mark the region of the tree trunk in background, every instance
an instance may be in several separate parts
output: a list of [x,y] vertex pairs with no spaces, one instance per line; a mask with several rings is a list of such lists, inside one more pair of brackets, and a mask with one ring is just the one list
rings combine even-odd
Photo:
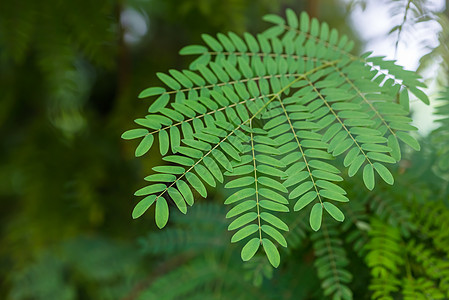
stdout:
[[444,12],[449,19],[449,0],[446,0],[445,3],[445,8]]
[[[307,11],[311,18],[312,17],[318,18],[319,8],[319,0],[308,0],[307,3]],[[445,0],[448,1],[449,1],[449,0]]]
[[116,16],[118,28],[118,63],[117,68],[118,72],[117,83],[117,92],[119,96],[127,87],[129,82],[130,66],[129,51],[124,39],[125,31],[126,29],[122,23],[121,17],[123,9],[123,5],[119,2],[116,6]]
[[124,114],[130,113],[131,106],[127,102],[136,98],[136,95],[131,95],[130,91],[131,75],[131,62],[129,50],[124,38],[126,29],[122,23],[121,16],[124,7],[121,0],[116,3],[116,17],[118,29],[117,64],[116,92],[115,97],[114,111],[111,115],[111,120],[120,124],[122,124],[122,118]]

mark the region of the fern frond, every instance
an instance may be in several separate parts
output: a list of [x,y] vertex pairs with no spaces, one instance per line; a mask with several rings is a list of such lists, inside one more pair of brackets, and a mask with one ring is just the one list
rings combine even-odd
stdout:
[[[287,225],[280,219],[273,214],[273,212],[289,212],[288,201],[283,195],[287,190],[278,180],[286,175],[286,173],[265,162],[261,157],[276,155],[280,152],[277,146],[276,140],[270,138],[267,131],[260,129],[254,131],[251,120],[249,124],[250,132],[250,141],[246,151],[243,151],[242,161],[234,165],[233,171],[224,173],[229,176],[240,176],[248,174],[249,176],[240,177],[227,183],[224,187],[233,188],[239,188],[241,189],[229,197],[224,204],[230,204],[239,201],[239,203],[230,210],[226,216],[229,218],[241,215],[229,225],[228,229],[233,230],[240,228],[232,237],[231,242],[236,242],[253,234],[257,236],[248,241],[242,249],[242,259],[246,261],[252,258],[262,244],[271,264],[276,267],[279,265],[280,260],[278,251],[271,240],[276,242],[285,247],[287,246],[287,242],[279,230],[288,231]],[[260,134],[255,140],[254,133]],[[277,181],[270,176],[272,176],[278,179]],[[248,210],[256,210],[249,213]]]
[[379,219],[387,223],[396,228],[399,228],[404,236],[409,236],[411,231],[413,231],[415,227],[413,223],[411,214],[397,198],[391,196],[386,193],[380,193],[369,199],[369,206],[370,210],[376,214]]
[[217,261],[213,260],[206,261],[202,259],[197,260],[178,268],[168,274],[160,277],[153,282],[150,287],[140,293],[138,299],[178,299],[184,297],[198,288],[212,281],[216,280],[219,275],[221,270]]
[[445,180],[449,180],[445,172],[449,171],[449,147],[447,142],[449,139],[449,88],[446,88],[441,94],[441,96],[438,100],[440,105],[436,107],[436,111],[435,114],[440,118],[435,122],[438,122],[440,126],[435,130],[431,134],[432,142],[435,146],[437,153],[438,160],[437,161],[435,170],[437,174],[444,178]]
[[352,281],[352,274],[348,272],[345,268],[349,263],[346,253],[343,247],[343,242],[339,237],[339,233],[334,222],[324,221],[321,230],[315,233],[311,236],[316,257],[314,264],[317,270],[318,276],[321,280],[321,285],[324,295],[328,296],[332,295],[332,299],[352,299],[352,292],[347,285]]
[[398,25],[394,26],[390,31],[390,34],[397,33],[395,45],[395,53],[397,54],[398,47],[401,40],[401,36],[404,32],[408,24],[410,27],[416,23],[410,24],[410,19],[414,20],[417,23],[421,22],[427,18],[429,13],[425,4],[425,1],[421,0],[407,0],[405,1],[392,1],[390,8],[390,13],[392,17],[399,17],[401,20]]
[[446,254],[447,257],[449,257],[449,233],[445,230],[441,230],[441,228],[447,228],[449,225],[449,211],[447,207],[444,203],[438,202],[430,202],[421,206],[419,211],[415,211],[414,220],[417,225],[421,234],[428,238],[432,240],[433,246],[436,250],[441,251]]
[[163,276],[159,277],[140,293],[137,299],[163,299],[167,300],[176,299],[227,299],[232,298],[245,300],[256,299],[270,299],[270,297],[262,292],[259,288],[254,287],[251,283],[241,279],[241,269],[233,267],[220,261],[214,257],[203,259],[197,259],[183,265]]
[[139,266],[142,262],[142,257],[135,253],[135,246],[95,236],[88,237],[79,237],[61,242],[53,245],[37,255],[34,262],[29,264],[19,272],[15,271],[10,278],[12,285],[8,298],[21,300],[30,299],[44,300],[49,299],[71,300],[79,298],[79,290],[82,282],[89,282],[83,292],[86,297],[93,299],[103,299],[107,300],[126,297],[129,290],[138,280],[142,275]]
[[368,289],[373,290],[372,299],[393,299],[391,293],[398,291],[401,283],[400,279],[396,277],[400,272],[400,266],[404,264],[404,261],[401,252],[402,248],[400,243],[401,239],[399,231],[393,227],[388,226],[376,219],[371,219],[371,229],[369,235],[372,237],[366,246],[369,251],[365,258],[366,263],[371,270],[372,280]]
[[[449,297],[449,262],[445,258],[441,258],[432,250],[428,248],[423,244],[418,243],[412,239],[407,245],[407,251],[410,256],[415,259],[418,264],[420,264],[420,272],[428,278],[425,282],[436,292],[437,290],[436,285],[439,289],[439,291],[445,292],[445,295],[440,293],[441,297],[432,296],[436,299],[441,299],[445,297]],[[435,283],[429,280],[430,279],[435,280]]]
[[160,254],[169,255],[169,254],[194,251],[199,251],[205,247],[221,249],[222,250],[226,248],[227,243],[218,237],[224,233],[226,233],[222,230],[217,230],[217,228],[202,231],[202,235],[198,232],[194,232],[190,229],[174,228],[170,228],[162,232],[151,234],[146,238],[141,238],[139,241],[143,253],[148,254]]
[[179,51],[184,55],[199,55],[188,70],[157,73],[158,77],[168,87],[150,87],[140,94],[141,98],[159,96],[149,107],[150,115],[134,121],[142,127],[127,131],[121,136],[125,139],[142,138],[136,149],[136,157],[145,155],[158,137],[161,155],[171,166],[159,166],[152,168],[156,173],[145,178],[152,183],[137,191],[136,196],[146,196],[135,207],[132,217],[137,218],[155,203],[155,223],[161,228],[167,224],[169,213],[168,202],[169,197],[184,215],[197,196],[207,197],[207,186],[213,187],[231,177],[224,187],[239,189],[224,202],[233,205],[227,215],[228,219],[236,217],[229,226],[230,230],[239,229],[232,237],[232,242],[246,240],[241,254],[244,261],[252,258],[261,245],[273,266],[279,266],[280,258],[277,245],[288,246],[282,231],[288,231],[286,223],[274,213],[289,212],[290,202],[296,212],[310,206],[309,225],[315,231],[320,229],[324,211],[341,223],[345,217],[337,202],[347,202],[346,192],[337,184],[344,179],[340,176],[341,170],[332,163],[335,157],[342,156],[351,177],[363,168],[362,176],[366,187],[371,190],[375,187],[375,170],[386,183],[393,184],[393,176],[384,164],[399,162],[401,155],[399,140],[418,150],[420,145],[407,131],[417,129],[409,125],[408,108],[394,102],[399,92],[406,98],[409,89],[425,102],[426,96],[418,87],[423,86],[416,75],[380,58],[357,57],[349,53],[353,45],[345,36],[339,37],[337,31],[303,13],[299,20],[292,10],[287,10],[287,20],[271,15],[265,17],[266,21],[274,22],[275,26],[256,36],[245,33],[243,39],[234,33],[202,36],[206,45],[190,45]]
[[[75,298],[76,292],[75,288],[66,282],[61,274],[63,274],[64,264],[61,260],[56,257],[47,254],[43,254],[36,263],[30,265],[25,269],[15,274],[12,279],[13,285],[9,296],[13,299],[25,299],[30,298],[39,299],[47,299],[53,297],[65,300],[70,300]],[[50,281],[42,282],[42,278],[54,278]]]
[[[37,5],[35,1],[23,0],[18,10],[16,3],[3,3],[0,15],[0,42],[2,46],[2,57],[4,61],[22,65],[28,56],[32,58],[43,77],[43,85],[47,95],[48,116],[53,125],[61,130],[65,135],[70,136],[85,128],[86,122],[82,109],[90,93],[92,74],[91,65],[103,67],[112,67],[115,61],[116,55],[115,43],[117,36],[116,31],[110,29],[117,25],[115,19],[105,16],[114,14],[117,8],[113,3],[106,1],[99,1],[95,3],[87,1],[79,1],[66,5],[62,3],[50,1]],[[86,24],[74,16],[83,15],[89,22],[89,34],[86,34]],[[64,26],[61,26],[61,20],[64,20]]]
[[384,60],[384,57],[368,57],[372,54],[369,52],[358,57],[350,53],[354,44],[352,41],[348,42],[348,38],[344,35],[339,39],[338,31],[334,29],[330,30],[328,25],[324,22],[320,25],[314,17],[312,26],[309,16],[303,11],[300,18],[301,22],[293,21],[296,17],[291,17],[287,23],[280,17],[273,15],[266,16],[264,20],[276,25],[265,31],[271,36],[277,36],[287,31],[289,35],[297,34],[303,40],[311,40],[328,48],[337,56],[343,55],[355,61],[361,62],[372,67],[380,79],[390,79],[395,83],[405,88],[412,93],[419,99],[425,103],[429,103],[428,97],[417,87],[425,88],[426,86],[420,79],[419,75],[414,72],[405,70],[393,61]]
[[441,30],[438,34],[438,45],[429,47],[433,50],[421,57],[419,62],[419,66],[417,71],[421,73],[423,71],[429,69],[430,66],[434,65],[434,61],[442,60],[438,65],[437,76],[435,76],[436,81],[442,86],[447,85],[447,79],[448,81],[447,72],[449,69],[449,51],[446,46],[449,40],[449,20],[448,16],[444,13],[440,13],[432,18],[440,24]]
[[407,277],[409,278],[404,278],[403,283],[402,295],[404,300],[425,299],[445,299],[445,295],[435,287],[433,282],[426,279],[422,278],[415,279],[411,277]]

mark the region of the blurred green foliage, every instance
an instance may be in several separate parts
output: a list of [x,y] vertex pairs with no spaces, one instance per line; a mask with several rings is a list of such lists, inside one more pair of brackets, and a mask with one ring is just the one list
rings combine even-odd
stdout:
[[[140,184],[140,180],[152,166],[161,162],[150,159],[132,160],[135,146],[120,140],[120,135],[127,127],[129,118],[146,109],[148,103],[140,103],[135,99],[140,91],[156,82],[155,72],[187,66],[188,61],[176,54],[183,45],[199,43],[200,34],[231,30],[238,33],[262,31],[261,16],[269,12],[278,13],[289,7],[297,11],[306,10],[354,38],[346,24],[344,7],[333,1],[253,0],[131,0],[65,1],[5,0],[0,6],[0,296],[10,299],[164,299],[232,299],[265,299],[321,299],[320,282],[314,270],[313,242],[299,220],[291,220],[294,225],[288,237],[293,249],[280,270],[274,271],[262,260],[246,265],[241,263],[238,248],[229,247],[223,208],[212,204],[224,200],[223,190],[216,190],[210,199],[192,210],[187,218],[174,218],[172,227],[164,231],[156,231],[151,214],[135,221],[130,218],[135,199],[129,196]],[[447,199],[446,183],[431,173],[432,150],[425,148],[424,154],[408,159],[414,171],[408,170],[394,199],[420,198],[422,202],[436,194],[435,200]],[[351,285],[356,299],[364,299],[370,274],[361,256],[355,256],[351,239],[345,245],[351,258],[348,268],[355,276]],[[406,221],[397,223],[384,210],[368,209],[387,224],[404,232],[409,229]],[[362,183],[349,181],[352,199],[369,199],[362,191]],[[363,228],[369,221],[368,217],[341,228],[340,238],[351,227]],[[359,242],[367,238],[361,230],[350,234]],[[428,238],[434,237],[434,225],[430,224]],[[405,207],[413,213],[419,211],[410,206]],[[439,244],[445,250],[444,240],[438,239]],[[402,166],[397,171],[400,175],[407,166]]]
[[[0,132],[2,136],[0,150],[0,244],[0,295],[8,295],[17,274],[39,261],[67,240],[87,235],[100,238],[117,239],[133,244],[136,238],[154,227],[146,220],[132,221],[130,215],[135,201],[128,196],[139,184],[142,173],[157,162],[148,160],[142,162],[130,161],[133,146],[122,143],[119,136],[128,125],[129,117],[148,104],[143,103],[136,110],[136,95],[156,80],[155,72],[169,68],[180,68],[188,63],[176,54],[182,46],[197,41],[202,32],[258,30],[261,25],[260,18],[264,14],[277,11],[289,2],[236,0],[232,1],[168,1],[164,0],[142,1],[115,1],[111,0],[62,2],[57,0],[36,1],[32,0],[16,1],[3,1],[0,7],[0,89],[2,93],[0,104]],[[297,10],[304,9],[304,3],[293,3]],[[50,263],[57,269],[60,264],[53,259]],[[77,292],[66,292],[73,296]],[[82,287],[88,283],[78,283]]]

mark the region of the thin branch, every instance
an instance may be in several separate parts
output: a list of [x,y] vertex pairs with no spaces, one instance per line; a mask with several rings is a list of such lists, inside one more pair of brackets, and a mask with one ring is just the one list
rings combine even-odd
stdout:
[[[259,196],[258,185],[257,176],[256,159],[255,152],[253,134],[251,130],[250,134],[251,144],[251,149],[253,161],[254,171],[255,186],[256,200],[257,214],[258,228],[259,234],[260,244],[262,244],[262,237],[261,224],[260,215]],[[250,120],[249,125],[252,130],[252,121],[251,122]]]
[[407,19],[408,10],[410,9],[411,4],[412,0],[408,0],[405,10],[404,16],[402,22],[398,27],[398,32],[396,41],[395,46],[395,52],[394,56],[396,60],[397,57],[398,46],[399,44],[400,38],[402,31]]
[[318,91],[313,83],[306,77],[305,79],[308,81],[309,86],[311,86],[315,92],[328,108],[330,111],[341,125],[344,130],[345,130],[364,156],[368,163],[373,166],[373,164],[367,156],[362,148],[358,143],[351,133],[349,129],[346,126],[341,119],[325,99],[322,94]]
[[[306,166],[311,181],[317,194],[319,200],[322,206],[323,206],[323,201],[322,203],[321,197],[314,179],[313,175],[306,157],[301,144],[292,124],[289,116],[279,96],[277,97],[286,117],[289,125],[296,141],[299,149],[302,155],[302,157]],[[305,78],[307,78],[306,75]]]
[[337,66],[334,66],[334,67],[340,75],[344,77],[346,81],[351,87],[363,100],[375,113],[378,117],[391,133],[392,135],[396,136],[396,134],[393,130],[388,124],[383,117],[373,105],[357,87],[353,82],[353,81],[346,76]]

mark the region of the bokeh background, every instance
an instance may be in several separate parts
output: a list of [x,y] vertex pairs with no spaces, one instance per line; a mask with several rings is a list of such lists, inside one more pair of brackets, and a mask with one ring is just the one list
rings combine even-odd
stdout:
[[[298,12],[304,10],[354,39],[357,45],[355,52],[365,49],[368,42],[375,48],[376,41],[368,32],[391,19],[388,14],[378,14],[375,22],[361,31],[361,22],[365,25],[364,13],[386,10],[369,1],[301,0],[91,0],[66,1],[5,0],[0,2],[0,299],[168,299],[170,291],[162,287],[182,289],[212,275],[206,273],[178,276],[165,276],[189,260],[193,254],[186,251],[176,256],[176,243],[191,245],[184,240],[180,242],[173,236],[152,236],[156,229],[152,211],[137,220],[132,220],[131,212],[137,200],[132,193],[144,184],[142,178],[149,174],[152,166],[162,163],[156,149],[144,158],[134,159],[135,142],[125,142],[119,138],[123,131],[132,128],[132,120],[145,114],[151,99],[137,100],[138,93],[145,88],[159,85],[155,72],[186,68],[192,58],[177,55],[184,45],[201,43],[201,33],[215,34],[228,31],[258,33],[269,26],[262,19],[263,14],[272,13],[283,15],[287,6]],[[179,225],[180,230],[195,230],[188,222],[199,215],[217,223],[215,227],[196,225],[213,238],[214,247],[218,247],[226,266],[232,259],[223,206],[224,191],[217,189],[194,210],[182,219],[174,215],[170,222]],[[383,32],[377,33],[379,41],[386,42],[387,55],[393,55],[394,45]],[[305,279],[292,285],[319,290],[319,284]],[[200,236],[190,235],[195,246],[209,247],[211,241],[203,242]],[[210,259],[198,261],[196,270],[201,270],[201,264],[213,265],[215,253],[209,253]],[[258,291],[252,283],[254,275],[247,273],[245,289]],[[215,266],[223,275],[239,281],[240,272],[224,273],[220,266]],[[221,297],[221,289],[215,285],[209,294]],[[445,10],[444,1],[437,1],[436,10]],[[261,268],[256,277],[273,271]],[[437,37],[438,27],[427,28]],[[309,269],[297,263],[298,271]],[[283,294],[286,300],[294,294]]]

